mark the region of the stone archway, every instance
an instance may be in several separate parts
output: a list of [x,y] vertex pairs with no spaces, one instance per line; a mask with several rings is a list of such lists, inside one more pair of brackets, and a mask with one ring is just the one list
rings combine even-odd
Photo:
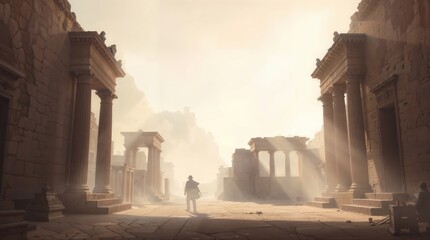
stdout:
[[139,173],[138,175],[139,177],[144,176],[144,180],[140,182],[146,186],[137,186],[141,189],[145,189],[145,196],[152,198],[158,198],[162,195],[162,191],[161,158],[161,144],[165,141],[158,132],[149,132],[139,131],[137,132],[124,132],[120,133],[124,136],[125,156],[125,161],[124,165],[129,166],[133,169],[135,169],[136,163],[136,159],[137,153],[139,148],[148,148],[148,152],[146,173]]

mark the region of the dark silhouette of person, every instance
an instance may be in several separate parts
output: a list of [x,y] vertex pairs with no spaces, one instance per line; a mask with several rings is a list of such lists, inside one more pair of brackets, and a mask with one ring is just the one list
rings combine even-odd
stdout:
[[186,195],[187,211],[190,211],[190,201],[192,201],[193,205],[193,211],[196,212],[196,199],[200,198],[201,193],[198,187],[199,183],[193,180],[193,178],[191,175],[188,177],[188,181],[187,181],[185,186],[184,195]]
[[416,207],[420,222],[430,222],[430,193],[427,188],[427,184],[424,182],[420,184],[420,190],[416,203]]

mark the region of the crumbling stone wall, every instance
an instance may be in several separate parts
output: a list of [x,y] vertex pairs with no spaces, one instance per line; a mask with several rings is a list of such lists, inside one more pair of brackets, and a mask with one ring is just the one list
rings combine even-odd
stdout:
[[430,2],[426,0],[363,0],[359,6],[359,11],[353,15],[350,29],[350,33],[365,33],[367,37],[366,50],[366,66],[367,70],[362,91],[364,98],[364,105],[369,166],[370,183],[377,191],[381,191],[381,185],[383,169],[380,157],[380,150],[381,146],[377,116],[377,99],[371,90],[393,75],[398,75],[396,94],[397,100],[397,106],[396,110],[398,118],[400,146],[400,151],[403,161],[406,186],[406,192],[418,192],[418,184],[422,181],[430,182]]
[[69,145],[73,103],[74,84],[69,72],[70,46],[68,38],[68,32],[82,30],[75,20],[74,14],[70,12],[70,5],[67,0],[46,0],[42,1],[20,0],[1,0],[0,5],[0,24],[8,27],[1,35],[9,34],[11,38],[13,55],[12,65],[26,75],[17,81],[15,88],[0,86],[0,95],[9,99],[10,105],[7,128],[7,136],[2,186],[2,197],[8,196],[13,199],[26,199],[33,198],[33,193],[41,191],[43,185],[49,184],[54,191],[61,192],[66,184],[67,155]]

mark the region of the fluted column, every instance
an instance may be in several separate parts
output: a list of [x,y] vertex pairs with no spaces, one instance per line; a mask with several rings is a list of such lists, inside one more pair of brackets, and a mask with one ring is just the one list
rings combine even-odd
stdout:
[[161,187],[162,183],[161,169],[161,150],[157,148],[156,151],[156,176],[156,189],[158,194],[161,194]]
[[110,186],[111,151],[112,135],[112,102],[115,96],[111,91],[107,90],[103,90],[101,91],[97,91],[97,94],[101,99],[99,122],[98,138],[97,147],[96,172],[95,187],[93,192],[98,193],[112,193],[112,190]]
[[274,151],[269,151],[270,161],[270,177],[275,177],[275,164],[274,155]]
[[324,134],[325,156],[325,161],[326,185],[325,192],[327,193],[331,192],[335,189],[337,181],[336,165],[334,151],[334,143],[333,139],[334,135],[333,118],[333,100],[331,94],[327,93],[322,95],[319,99],[323,104],[323,114]]
[[360,84],[361,76],[349,74],[346,75],[346,85],[348,112],[348,130],[350,158],[351,172],[352,184],[349,191],[362,193],[371,191],[368,176],[368,165],[367,161],[364,128],[364,124],[362,102]]
[[348,190],[348,189],[351,184],[350,166],[349,153],[348,138],[347,129],[346,112],[344,96],[345,90],[345,85],[334,85],[333,90],[334,128],[335,149],[335,153],[337,173],[337,185],[335,191],[340,192]]
[[84,193],[89,191],[89,188],[87,184],[88,164],[89,150],[90,128],[91,114],[91,83],[94,77],[88,72],[83,73],[77,73],[76,76],[77,83],[76,90],[75,107],[73,125],[73,133],[70,162],[69,167],[69,183],[66,192],[69,193]]
[[148,153],[147,172],[147,176],[148,192],[150,195],[154,194],[154,181],[153,183],[154,175],[154,148],[152,147],[148,147]]
[[285,176],[287,177],[291,177],[291,168],[290,163],[289,152],[284,152],[285,158]]

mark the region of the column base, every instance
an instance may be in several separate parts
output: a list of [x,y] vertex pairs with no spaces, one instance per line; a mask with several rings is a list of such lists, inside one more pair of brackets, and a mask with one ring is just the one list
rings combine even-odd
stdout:
[[369,184],[361,184],[353,183],[350,188],[348,192],[351,192],[355,198],[360,197],[362,197],[364,194],[365,193],[373,192]]
[[322,196],[330,196],[331,193],[334,192],[334,188],[332,187],[326,186],[322,193]]
[[345,192],[349,190],[343,185],[341,184],[338,184],[334,190],[334,192]]
[[105,186],[103,187],[95,187],[93,191],[93,193],[106,193],[110,194],[113,193],[113,192],[110,186]]

